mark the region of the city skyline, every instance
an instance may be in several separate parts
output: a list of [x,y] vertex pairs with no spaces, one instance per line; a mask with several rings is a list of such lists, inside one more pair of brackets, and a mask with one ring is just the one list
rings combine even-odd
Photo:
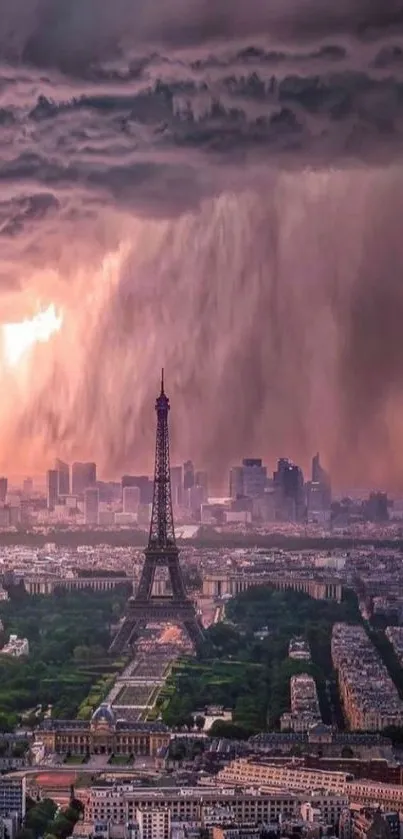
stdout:
[[[241,455],[237,462],[233,462],[223,476],[221,480],[213,483],[208,468],[199,468],[200,464],[196,463],[191,459],[180,462],[174,459],[170,470],[183,469],[186,463],[192,463],[196,473],[205,474],[212,489],[211,495],[223,496],[230,495],[228,491],[231,469],[241,467],[244,460],[261,460],[268,472],[268,476],[272,479],[280,460],[290,460],[290,462],[295,463],[294,459],[284,456],[275,458],[269,462],[257,455],[253,457],[249,456],[245,457]],[[46,463],[44,471],[32,472],[9,473],[3,476],[0,469],[0,478],[5,477],[8,481],[10,487],[17,489],[23,489],[24,481],[32,481],[34,489],[41,490],[46,489],[47,473],[52,470],[46,469]],[[390,492],[391,496],[403,497],[403,490],[390,491],[385,485],[366,485],[362,482],[355,485],[334,484],[332,478],[332,489],[337,497],[350,494],[356,495],[368,493],[372,491]],[[124,468],[120,471],[113,474],[107,474],[97,473],[97,482],[104,483],[121,483],[124,478],[134,476],[139,478],[143,476],[152,481],[152,467],[147,471],[134,468],[129,470]],[[311,480],[312,461],[318,453],[316,451],[305,464],[296,464],[302,471],[305,480]],[[79,463],[86,463],[89,461],[73,461]],[[71,469],[73,462],[66,465]],[[322,456],[320,465],[323,466]]]

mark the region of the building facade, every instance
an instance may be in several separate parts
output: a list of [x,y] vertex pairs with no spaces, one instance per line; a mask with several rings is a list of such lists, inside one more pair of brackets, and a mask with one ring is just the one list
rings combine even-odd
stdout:
[[171,833],[171,823],[170,812],[168,808],[154,810],[147,808],[138,808],[136,812],[136,821],[138,828],[139,839],[170,839]]
[[96,482],[96,464],[92,462],[75,462],[72,466],[72,478],[71,482],[72,486],[72,494],[78,496],[83,495],[84,491],[89,488],[94,486]]
[[195,787],[191,788],[168,787],[164,788],[137,787],[133,785],[117,784],[109,786],[91,786],[85,806],[84,821],[88,823],[105,822],[112,824],[120,824],[135,823],[137,811],[169,811],[171,821],[205,822],[207,815],[219,807],[224,808],[234,821],[241,823],[249,822],[262,823],[277,821],[282,817],[297,816],[299,809],[299,799],[291,793],[281,790],[271,793],[258,790],[248,791],[216,787],[212,788]]
[[324,578],[318,575],[316,579],[312,576],[308,577],[296,576],[289,573],[283,575],[278,573],[259,573],[251,574],[229,573],[224,571],[205,575],[203,579],[203,595],[210,597],[236,596],[240,593],[252,587],[265,585],[281,590],[292,590],[304,592],[314,599],[331,599],[340,602],[342,598],[342,584],[338,581]]
[[346,773],[334,771],[316,770],[290,766],[284,766],[251,760],[247,758],[239,758],[232,761],[218,773],[219,783],[233,785],[279,787],[293,791],[310,791],[319,790],[334,794],[345,795],[346,786],[352,776]]
[[85,489],[84,494],[84,505],[85,523],[88,525],[98,525],[99,515],[99,490],[93,487]]
[[70,493],[70,468],[68,464],[59,459],[55,459],[55,470],[58,476],[58,496],[68,496]]
[[33,595],[38,594],[51,595],[56,590],[65,589],[69,591],[88,589],[95,591],[109,591],[121,586],[129,586],[133,589],[134,579],[125,576],[101,577],[94,576],[86,577],[60,577],[56,575],[46,574],[34,574],[23,577],[24,587],[28,594]]
[[47,475],[47,504],[48,510],[52,511],[56,505],[58,500],[58,474],[56,470],[48,470]]
[[21,822],[25,815],[26,807],[26,781],[24,777],[20,778],[1,777],[0,782],[0,816],[5,819],[15,813],[18,815],[18,820]]
[[37,728],[36,741],[43,743],[47,753],[87,755],[103,754],[108,755],[131,755],[156,756],[159,750],[167,747],[170,741],[170,735],[166,726],[161,723],[133,722],[123,719],[118,719],[110,706],[103,703],[94,713],[90,721],[47,719]]

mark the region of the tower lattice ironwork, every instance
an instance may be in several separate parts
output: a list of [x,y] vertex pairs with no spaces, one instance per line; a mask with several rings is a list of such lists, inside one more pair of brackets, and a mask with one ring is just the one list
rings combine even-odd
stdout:
[[[164,391],[164,371],[162,371],[161,382],[161,390],[155,405],[157,420],[154,480],[152,511],[150,526],[148,545],[145,551],[145,559],[137,591],[134,597],[129,599],[125,618],[110,647],[110,652],[119,652],[130,646],[147,623],[152,622],[171,622],[183,625],[196,650],[203,640],[203,631],[192,602],[187,595],[179,561],[179,553],[175,538],[171,491],[168,419],[170,407],[169,400]],[[171,594],[162,597],[153,595],[153,586],[157,567],[165,567],[168,571],[171,588]]]

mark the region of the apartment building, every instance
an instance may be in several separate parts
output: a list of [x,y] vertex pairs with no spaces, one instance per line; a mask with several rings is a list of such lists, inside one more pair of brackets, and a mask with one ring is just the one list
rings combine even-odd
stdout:
[[384,784],[366,780],[358,780],[348,784],[347,788],[347,793],[350,803],[356,803],[369,806],[378,806],[384,809],[403,810],[403,786],[391,784]]
[[6,818],[16,813],[20,823],[25,816],[26,806],[26,782],[25,778],[14,778],[3,776],[0,780],[0,817]]
[[387,839],[400,839],[400,821],[398,812],[382,812],[373,807],[355,808],[351,811],[351,827],[350,834],[353,839],[367,839],[370,837],[387,837]]
[[121,824],[134,823],[138,812],[168,812],[171,821],[187,821],[196,822],[205,821],[211,812],[221,808],[237,823],[260,823],[278,821],[280,817],[292,817],[298,815],[299,799],[291,793],[280,790],[269,792],[221,787],[206,788],[200,787],[189,788],[169,787],[160,789],[125,784],[93,786],[89,791],[85,806],[84,822],[90,824],[96,823]]
[[331,648],[332,660],[338,675],[338,682],[345,713],[352,730],[371,731],[381,730],[388,726],[399,726],[403,724],[403,705],[396,688],[388,672],[379,655],[362,626],[339,623],[333,626]]
[[299,733],[304,733],[321,721],[321,717],[315,680],[307,673],[291,676],[290,683],[290,696],[291,712],[283,714],[280,722],[281,730],[289,730]]
[[136,821],[138,828],[138,839],[170,839],[171,833],[171,820],[169,808],[154,809],[144,808],[138,808],[136,811]]
[[328,793],[344,795],[347,782],[353,778],[347,773],[303,768],[290,765],[286,766],[281,766],[246,758],[239,758],[232,761],[219,772],[217,778],[220,784],[253,785],[260,787],[278,787],[292,791],[305,791],[312,792],[316,790],[323,791]]

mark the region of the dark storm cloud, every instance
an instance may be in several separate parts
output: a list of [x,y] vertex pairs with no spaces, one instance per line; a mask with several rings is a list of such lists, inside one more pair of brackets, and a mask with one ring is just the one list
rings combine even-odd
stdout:
[[339,0],[334,4],[305,0],[68,0],[0,0],[0,232],[2,239],[0,302],[4,319],[22,319],[52,300],[64,313],[63,329],[52,344],[36,347],[28,386],[4,371],[6,398],[0,412],[1,462],[9,454],[42,466],[50,455],[95,457],[107,473],[150,465],[153,429],[150,425],[156,370],[165,361],[174,405],[173,440],[177,457],[193,456],[221,477],[232,460],[257,451],[270,458],[287,453],[304,461],[320,446],[337,480],[364,478],[399,485],[403,461],[394,465],[391,452],[403,443],[397,420],[402,397],[403,355],[400,350],[401,290],[399,267],[403,262],[400,229],[403,195],[403,44],[401,0]]
[[[403,69],[398,62],[399,43],[382,43],[399,25],[400,2],[340,1],[334,8],[315,0],[266,3],[261,0],[221,2],[171,0],[167,3],[119,0],[112,5],[104,0],[27,0],[1,0],[0,57],[14,61],[14,78],[10,66],[0,79],[1,120],[8,132],[2,178],[88,190],[104,188],[112,197],[140,204],[143,199],[167,206],[167,185],[181,184],[178,208],[182,210],[188,181],[189,207],[207,190],[200,190],[201,166],[206,166],[207,189],[216,176],[207,171],[214,163],[227,164],[255,156],[275,165],[320,165],[336,158],[384,160],[400,154],[403,113]],[[57,69],[74,76],[71,82],[55,74]],[[369,44],[360,35],[370,31],[376,34]],[[168,193],[175,212],[175,196],[171,188]],[[33,69],[47,67],[47,77]],[[180,166],[184,166],[184,178],[177,178]],[[160,197],[155,184],[161,179]],[[149,178],[150,190],[143,188]]]
[[261,35],[296,40],[304,38],[322,38],[339,33],[346,33],[361,37],[371,34],[399,31],[403,21],[403,15],[400,0],[338,0],[338,4],[324,4],[319,0],[279,0],[269,3],[264,0],[219,0],[169,0],[165,2],[158,0],[117,0],[112,4],[98,0],[72,0],[67,4],[62,0],[2,0],[2,52],[7,57],[17,55],[39,66],[60,66],[65,69],[80,69],[98,59],[121,54],[128,43],[140,44],[152,42],[179,45],[203,43],[212,39]]
[[40,193],[33,195],[16,198],[9,202],[4,202],[0,203],[0,236],[14,236],[23,230],[26,230],[26,226],[30,223],[40,222],[50,213],[57,211],[59,204],[56,198],[52,194]]

